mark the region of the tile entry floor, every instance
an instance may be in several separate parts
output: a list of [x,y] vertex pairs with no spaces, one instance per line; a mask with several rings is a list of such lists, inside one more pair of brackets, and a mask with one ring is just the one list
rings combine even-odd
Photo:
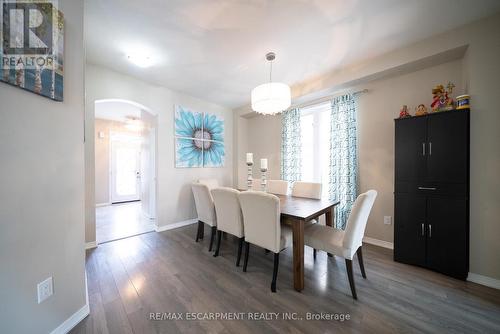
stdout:
[[154,220],[151,220],[142,214],[142,206],[140,201],[135,202],[122,203],[96,208],[96,238],[98,244],[139,234],[152,231],[154,230]]

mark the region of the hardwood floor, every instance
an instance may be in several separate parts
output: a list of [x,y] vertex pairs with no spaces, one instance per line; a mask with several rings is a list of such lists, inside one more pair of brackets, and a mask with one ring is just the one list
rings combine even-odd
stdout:
[[[354,275],[358,297],[358,301],[352,300],[344,260],[319,252],[315,262],[311,248],[305,248],[305,289],[300,293],[293,290],[292,257],[291,248],[281,253],[276,293],[270,293],[273,265],[273,254],[251,246],[248,271],[244,274],[241,267],[235,267],[238,243],[236,238],[223,237],[219,257],[214,257],[208,251],[210,229],[205,229],[205,239],[195,244],[196,224],[186,227],[159,233],[150,233],[101,245],[87,253],[87,267],[90,309],[90,315],[74,328],[72,333],[254,333],[317,333],[350,332],[382,333],[409,332],[446,333],[450,332],[481,333],[500,333],[500,291],[453,279],[424,269],[393,262],[391,251],[365,244],[363,252],[367,280],[362,278],[357,261],[353,261]],[[150,313],[188,312],[244,312],[244,320],[150,320]],[[307,312],[349,314],[350,319],[343,321],[305,319]],[[248,320],[249,312],[278,312],[278,320]],[[283,320],[282,315],[287,313],[303,320]]]

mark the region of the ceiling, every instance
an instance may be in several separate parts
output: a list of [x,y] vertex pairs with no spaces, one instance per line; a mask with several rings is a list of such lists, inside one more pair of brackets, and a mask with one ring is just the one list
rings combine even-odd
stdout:
[[[292,85],[344,66],[374,57],[494,13],[500,10],[500,0],[278,0],[271,1],[262,0],[86,0],[85,31],[88,62],[105,66],[132,76],[232,108],[250,103],[250,90],[269,79],[269,68],[265,60],[266,51],[274,51],[278,54],[273,66],[273,79]],[[137,67],[128,61],[126,55],[137,50],[147,50],[155,64],[148,68]]]

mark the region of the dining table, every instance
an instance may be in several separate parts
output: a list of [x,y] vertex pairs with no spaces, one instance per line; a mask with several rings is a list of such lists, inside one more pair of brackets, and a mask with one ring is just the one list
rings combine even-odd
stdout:
[[[316,199],[300,197],[288,195],[276,195],[280,201],[281,219],[282,223],[286,223],[290,224],[292,228],[293,260],[293,280],[294,290],[301,292],[304,288],[304,229],[306,222],[319,218],[321,215],[325,214],[325,222],[327,226],[334,226],[334,213],[335,207],[341,202],[324,199]],[[245,191],[246,189],[239,188],[240,191]]]
[[287,195],[275,195],[280,199],[281,219],[282,221],[290,224],[292,228],[293,238],[293,278],[294,290],[301,292],[304,288],[304,229],[306,222],[316,219],[325,214],[325,222],[327,226],[334,226],[334,213],[335,207],[341,202],[324,199],[315,199],[299,197]]

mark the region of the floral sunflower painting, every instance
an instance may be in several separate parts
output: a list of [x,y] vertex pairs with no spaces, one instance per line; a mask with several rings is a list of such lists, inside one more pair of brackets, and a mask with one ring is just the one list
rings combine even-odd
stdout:
[[175,111],[175,150],[176,154],[175,161],[176,167],[223,167],[225,154],[224,143],[224,119],[219,116],[212,114],[195,112],[187,109],[181,106],[176,106]]

